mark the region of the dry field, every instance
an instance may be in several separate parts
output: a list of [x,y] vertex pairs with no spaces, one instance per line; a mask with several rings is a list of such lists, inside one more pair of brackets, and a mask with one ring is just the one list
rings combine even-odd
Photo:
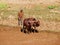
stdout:
[[20,32],[20,28],[19,27],[15,27],[5,26],[0,26],[0,45],[60,45],[60,33],[58,32],[51,32],[45,31],[41,31],[38,33],[34,33],[26,34],[22,32]]
[[[35,1],[30,0],[30,4],[29,1],[23,0],[25,1],[21,0],[15,0],[13,3],[13,0],[6,0],[8,1],[4,0],[5,1],[1,0],[0,0],[1,4],[0,2],[0,45],[60,45],[60,0],[37,0],[39,1],[35,0]],[[34,33],[26,34],[20,31],[21,30],[20,26],[19,28],[17,22],[18,22],[17,18],[17,14],[20,9],[23,9],[24,11],[24,18],[30,17],[34,17],[38,20],[40,20],[40,26],[36,29],[39,30],[39,33]]]

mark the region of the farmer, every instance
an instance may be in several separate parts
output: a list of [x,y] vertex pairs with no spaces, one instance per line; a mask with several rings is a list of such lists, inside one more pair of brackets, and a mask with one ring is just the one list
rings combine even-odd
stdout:
[[18,25],[21,26],[23,25],[23,17],[24,13],[23,10],[20,10],[18,13]]

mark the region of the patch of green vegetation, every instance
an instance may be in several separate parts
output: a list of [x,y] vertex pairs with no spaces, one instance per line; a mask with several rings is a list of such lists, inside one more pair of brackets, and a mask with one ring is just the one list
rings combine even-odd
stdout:
[[2,9],[6,9],[7,8],[7,4],[3,3],[0,3],[0,11]]
[[47,9],[53,9],[57,7],[52,5],[47,7],[49,8]]

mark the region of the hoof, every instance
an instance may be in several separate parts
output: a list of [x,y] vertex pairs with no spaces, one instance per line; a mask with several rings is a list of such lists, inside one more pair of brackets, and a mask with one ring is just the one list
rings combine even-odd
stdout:
[[25,29],[24,32],[25,33],[26,33]]
[[35,31],[33,28],[32,32],[34,33]]
[[35,30],[36,33],[39,33],[37,32],[39,31]]
[[23,29],[21,29],[21,32],[23,32]]

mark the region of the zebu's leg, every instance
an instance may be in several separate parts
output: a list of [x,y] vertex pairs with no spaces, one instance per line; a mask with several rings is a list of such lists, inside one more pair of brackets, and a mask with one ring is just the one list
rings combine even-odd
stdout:
[[28,34],[31,33],[31,27],[29,27],[31,26],[27,27],[27,30]]
[[26,32],[26,27],[23,23],[23,28],[21,29],[21,33],[22,32],[26,33],[27,31]]
[[26,33],[27,33],[27,29],[25,25],[23,25],[23,32]]

